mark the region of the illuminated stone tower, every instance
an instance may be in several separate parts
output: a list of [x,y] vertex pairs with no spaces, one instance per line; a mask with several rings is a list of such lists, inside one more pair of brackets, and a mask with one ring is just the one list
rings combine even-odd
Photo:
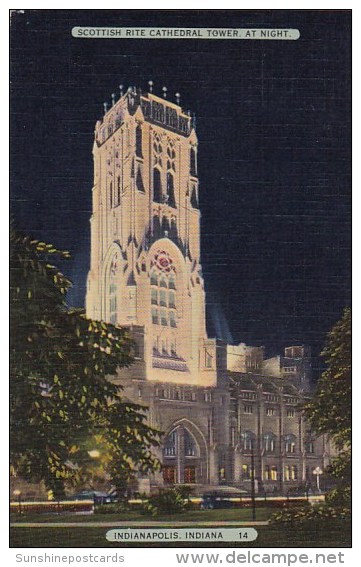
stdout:
[[138,364],[138,377],[141,368],[145,379],[215,387],[221,378],[218,371],[216,341],[207,339],[205,321],[205,297],[200,258],[200,228],[199,191],[197,167],[197,140],[194,121],[179,105],[150,93],[144,94],[135,88],[129,88],[116,103],[113,94],[113,104],[96,125],[93,151],[94,159],[93,212],[91,219],[91,265],[88,277],[86,304],[87,315],[92,318],[131,328],[141,353],[142,364]]

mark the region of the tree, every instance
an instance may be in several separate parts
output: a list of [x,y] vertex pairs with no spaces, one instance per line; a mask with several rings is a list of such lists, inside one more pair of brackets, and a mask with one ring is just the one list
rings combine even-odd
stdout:
[[94,472],[95,461],[90,458],[94,451],[101,456],[96,461],[96,469],[107,473],[119,487],[137,471],[146,472],[158,467],[159,463],[152,453],[152,447],[159,444],[159,433],[147,426],[145,408],[122,400],[120,388],[107,378],[115,374],[117,368],[131,364],[133,344],[126,330],[101,322],[88,319],[81,310],[69,309],[66,304],[66,294],[72,284],[50,260],[54,256],[68,259],[69,253],[60,251],[50,245],[11,231],[11,276],[10,299],[11,332],[10,353],[11,378],[10,409],[10,444],[11,466],[15,472],[30,481],[43,481],[59,497],[64,491],[65,482],[78,482]]
[[336,323],[328,335],[326,345],[321,355],[325,360],[327,367],[319,380],[315,394],[312,399],[305,407],[305,414],[314,431],[320,434],[325,434],[331,437],[338,451],[338,457],[330,464],[330,471],[341,483],[345,487],[350,484],[351,472],[351,310],[346,308],[340,321]]

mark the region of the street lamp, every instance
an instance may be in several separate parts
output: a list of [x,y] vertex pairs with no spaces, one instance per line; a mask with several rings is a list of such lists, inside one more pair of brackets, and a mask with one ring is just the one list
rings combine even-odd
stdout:
[[254,454],[254,448],[253,439],[251,442],[251,490],[252,512],[252,520],[255,521],[256,519],[256,513],[255,492],[255,475]]
[[13,492],[13,494],[16,498],[17,496],[18,504],[18,511],[21,516],[22,511],[21,506],[21,494],[22,494],[20,490],[19,489],[15,489]]
[[313,471],[313,473],[316,477],[316,483],[318,491],[321,492],[320,489],[320,482],[319,484],[320,475],[324,474],[320,467],[317,466]]

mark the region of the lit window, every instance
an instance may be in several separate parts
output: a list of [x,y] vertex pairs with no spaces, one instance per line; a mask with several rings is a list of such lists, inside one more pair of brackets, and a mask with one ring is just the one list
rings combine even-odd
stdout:
[[243,464],[242,467],[242,480],[247,480],[252,479],[253,476],[254,478],[254,472],[255,474],[254,467],[253,470],[251,466],[247,464]]
[[287,417],[291,418],[295,416],[295,410],[293,409],[288,409],[287,412]]
[[244,406],[244,413],[247,414],[252,414],[253,412],[253,406],[251,405],[248,405]]
[[269,465],[265,465],[264,472],[264,480],[270,480],[271,475],[270,472],[270,467]]
[[276,481],[277,481],[278,476],[277,472],[277,468],[276,466],[272,466],[271,469],[271,480]]
[[275,409],[273,408],[267,408],[266,410],[266,414],[267,416],[271,416],[275,415]]

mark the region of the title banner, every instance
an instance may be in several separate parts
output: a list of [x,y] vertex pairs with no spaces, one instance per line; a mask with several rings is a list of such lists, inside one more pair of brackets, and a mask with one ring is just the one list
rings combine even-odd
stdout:
[[72,30],[72,36],[78,38],[93,38],[126,39],[212,39],[241,40],[297,40],[300,36],[299,29],[248,28],[180,28],[140,27],[74,27]]

